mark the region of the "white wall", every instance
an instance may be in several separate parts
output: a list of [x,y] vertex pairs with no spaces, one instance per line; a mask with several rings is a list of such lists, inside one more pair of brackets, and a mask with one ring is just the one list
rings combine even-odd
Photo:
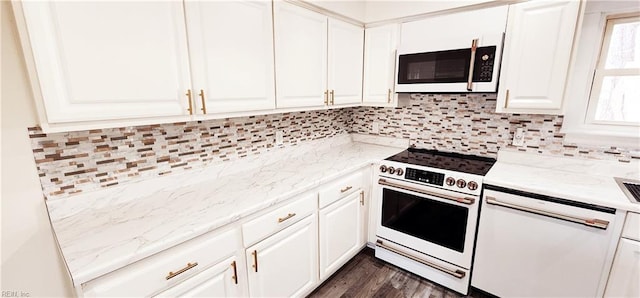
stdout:
[[24,60],[10,3],[9,1],[0,1],[2,34],[1,61],[1,159],[1,274],[0,290],[5,291],[19,291],[29,293],[31,297],[53,296],[68,297],[72,295],[71,281],[58,251],[51,229],[26,128],[36,124],[36,119],[34,103],[27,77]]
[[385,20],[416,15],[466,6],[496,1],[497,0],[400,0],[396,1],[384,0],[367,0],[365,6],[365,23],[375,22]]
[[421,14],[461,7],[489,2],[499,1],[501,0],[305,0],[305,1],[320,7],[365,23],[375,22],[404,17],[413,16]]
[[365,18],[365,1],[359,0],[354,1],[352,0],[308,0],[308,2],[320,7],[359,21],[364,22]]

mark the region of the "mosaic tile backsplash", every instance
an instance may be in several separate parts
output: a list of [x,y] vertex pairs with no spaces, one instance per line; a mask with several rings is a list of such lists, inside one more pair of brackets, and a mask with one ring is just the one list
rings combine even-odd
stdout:
[[[588,147],[562,143],[564,135],[560,131],[564,116],[548,115],[500,114],[495,113],[496,103],[496,93],[480,94],[412,94],[407,106],[400,108],[361,107],[352,109],[353,120],[351,131],[357,133],[374,134],[371,129],[371,122],[381,123],[378,135],[400,137],[410,139],[410,144],[422,148],[450,151],[496,157],[498,150],[502,148],[548,155],[575,156],[597,159],[613,159],[623,162],[628,162],[632,159],[640,159],[640,152],[617,147]],[[511,145],[513,135],[519,126],[525,129],[525,147],[516,147]]]
[[44,193],[48,199],[60,198],[79,193],[161,175],[165,175],[203,167],[211,163],[232,160],[250,155],[259,154],[275,147],[275,130],[282,130],[284,134],[284,146],[292,146],[303,141],[329,137],[339,134],[347,134],[350,126],[350,111],[342,109],[289,113],[193,122],[167,124],[61,133],[45,134],[37,127],[29,129],[34,156]]
[[[504,148],[548,155],[575,156],[600,159],[613,159],[624,162],[640,158],[640,152],[616,147],[586,147],[563,143],[563,134],[559,132],[563,121],[563,116],[503,114],[495,113],[496,93],[481,94],[412,94],[408,105],[401,108],[363,107],[266,115],[215,120],[62,133],[44,134],[37,126],[28,130],[44,194],[49,199],[63,198],[74,194],[203,167],[213,163],[231,160],[262,153],[275,147],[275,131],[283,130],[285,146],[293,146],[300,142],[349,133],[373,134],[371,122],[381,123],[378,135],[409,139],[411,144],[417,147],[496,157],[498,150]],[[510,144],[517,127],[524,127],[526,134],[525,147],[515,147]]]

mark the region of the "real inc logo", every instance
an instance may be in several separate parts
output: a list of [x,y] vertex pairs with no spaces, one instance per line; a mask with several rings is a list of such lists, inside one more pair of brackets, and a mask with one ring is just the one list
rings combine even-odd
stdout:
[[1,294],[2,297],[30,297],[30,293],[29,292],[17,291],[2,291]]

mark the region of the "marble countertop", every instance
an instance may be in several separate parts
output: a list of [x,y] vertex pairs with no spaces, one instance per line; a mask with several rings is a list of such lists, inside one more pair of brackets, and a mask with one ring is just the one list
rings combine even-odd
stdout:
[[74,283],[78,285],[146,257],[290,199],[322,184],[404,150],[409,145],[406,141],[383,140],[384,146],[363,142],[378,141],[363,136],[353,137],[346,135],[273,150],[264,154],[244,158],[177,175],[156,178],[63,199],[47,202],[53,228]]
[[640,163],[636,161],[629,163],[623,163],[615,161],[589,160],[574,158],[554,157],[507,151],[500,151],[496,163],[485,177],[482,183],[545,195],[635,212],[640,212],[640,204],[631,202],[616,183],[613,177],[620,177],[640,180]]

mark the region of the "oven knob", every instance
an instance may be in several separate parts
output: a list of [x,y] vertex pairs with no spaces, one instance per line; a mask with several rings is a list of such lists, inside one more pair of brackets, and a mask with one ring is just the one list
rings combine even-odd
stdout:
[[478,188],[478,184],[474,181],[469,181],[467,186],[468,188],[469,189],[473,191],[477,189]]
[[380,167],[380,171],[383,173],[385,173],[387,171],[387,167],[385,165],[381,165]]
[[397,170],[396,168],[396,173],[398,176],[402,176],[403,174],[403,170],[402,168],[398,168]]
[[390,167],[388,169],[389,174],[394,174],[396,170],[394,169],[396,168]]
[[456,185],[460,188],[465,188],[467,184],[465,180],[461,179],[458,179]]
[[454,178],[450,177],[449,176],[446,180],[446,184],[449,186],[453,186],[456,182],[456,180]]

